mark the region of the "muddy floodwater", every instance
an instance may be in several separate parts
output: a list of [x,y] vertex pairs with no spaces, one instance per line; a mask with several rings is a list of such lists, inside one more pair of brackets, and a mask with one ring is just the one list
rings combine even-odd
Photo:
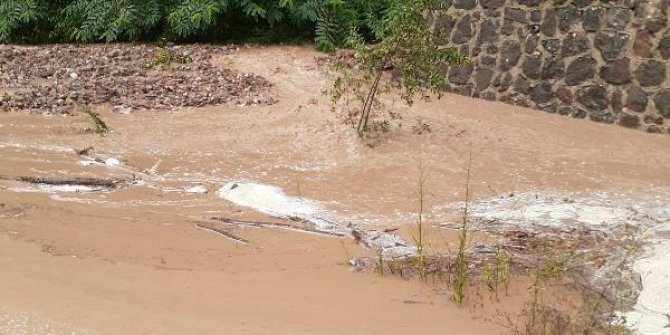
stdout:
[[[205,106],[167,106],[171,100],[150,100],[165,108],[147,109],[122,99],[101,102],[94,107],[112,131],[102,137],[91,131],[92,123],[74,104],[59,106],[53,114],[15,108],[0,115],[0,334],[397,334],[401,333],[504,334],[512,332],[500,316],[519,312],[528,298],[528,283],[521,280],[510,285],[509,292],[496,303],[473,287],[471,297],[461,309],[455,306],[445,285],[357,272],[349,260],[364,257],[413,255],[418,203],[418,183],[422,170],[425,178],[424,199],[428,246],[435,250],[454,250],[455,239],[450,227],[456,224],[464,196],[469,157],[471,152],[471,214],[478,222],[569,229],[577,226],[605,232],[624,225],[645,226],[647,244],[634,265],[643,285],[635,306],[625,314],[631,326],[642,334],[670,334],[667,317],[670,313],[670,275],[667,257],[670,235],[670,136],[647,133],[452,95],[416,103],[411,109],[390,98],[385,102],[404,116],[371,145],[364,144],[322,93],[330,79],[322,62],[323,56],[306,47],[270,47],[266,48],[206,49],[204,71],[222,71],[235,85],[262,82],[262,90],[239,87],[211,105],[207,94],[196,94]],[[416,124],[428,124],[431,130],[418,134]],[[0,88],[15,95],[17,89],[5,83]],[[205,80],[210,87],[229,81]]]

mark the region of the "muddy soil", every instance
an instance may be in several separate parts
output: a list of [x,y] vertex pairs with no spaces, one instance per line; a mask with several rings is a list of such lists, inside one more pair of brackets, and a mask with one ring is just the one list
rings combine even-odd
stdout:
[[[509,332],[495,315],[519,312],[528,294],[527,283],[516,283],[498,305],[475,293],[462,309],[455,308],[444,285],[388,278],[354,272],[346,260],[376,254],[347,237],[326,236],[278,227],[220,226],[210,218],[286,223],[292,220],[278,218],[247,203],[221,198],[222,188],[232,182],[264,184],[280,189],[285,196],[317,203],[319,218],[327,218],[337,226],[372,230],[395,229],[402,240],[411,241],[416,217],[419,164],[426,174],[426,198],[429,246],[440,250],[453,249],[453,233],[436,227],[453,223],[458,202],[463,198],[469,151],[473,153],[471,192],[475,201],[528,192],[550,192],[584,198],[596,194],[616,195],[631,206],[653,194],[654,200],[670,202],[670,138],[505,105],[450,95],[408,108],[390,98],[386,102],[405,117],[371,147],[362,143],[320,92],[328,88],[329,78],[312,49],[299,47],[270,47],[220,51],[214,48],[205,54],[214,71],[254,74],[269,81],[273,105],[230,102],[221,106],[183,107],[164,102],[121,114],[112,111],[118,102],[129,106],[147,96],[118,95],[119,101],[99,101],[96,109],[112,131],[103,137],[92,133],[88,118],[80,113],[41,115],[19,111],[0,113],[0,175],[12,177],[0,180],[0,269],[0,303],[0,333],[163,334],[393,334],[410,331],[419,333],[498,334]],[[62,180],[125,180],[123,187],[92,189],[26,182],[24,176]],[[429,124],[431,132],[415,133],[416,125]],[[156,95],[167,99],[172,93],[160,91]],[[40,87],[24,81],[22,89]],[[240,240],[222,235],[219,228]]]

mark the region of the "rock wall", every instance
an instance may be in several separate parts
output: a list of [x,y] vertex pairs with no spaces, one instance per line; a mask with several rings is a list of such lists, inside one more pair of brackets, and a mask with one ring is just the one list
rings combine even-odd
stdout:
[[462,53],[469,56],[472,62],[468,65],[450,69],[447,75],[450,83],[446,90],[464,95],[505,102],[578,118],[588,118],[597,122],[614,123],[655,133],[670,133],[670,24],[668,20],[670,0],[442,0],[436,5],[449,11],[435,11],[430,17],[436,32],[450,35],[450,45],[459,47]]

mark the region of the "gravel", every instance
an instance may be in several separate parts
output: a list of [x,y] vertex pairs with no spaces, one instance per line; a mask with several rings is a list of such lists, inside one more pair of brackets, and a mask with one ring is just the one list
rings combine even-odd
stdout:
[[92,104],[96,105],[109,104],[116,111],[127,113],[140,109],[170,109],[178,107],[195,107],[233,103],[240,105],[272,104],[276,101],[269,93],[270,83],[264,78],[251,74],[241,73],[214,65],[213,58],[235,52],[237,48],[233,46],[189,45],[160,48],[148,45],[108,44],[86,46],[60,45],[32,47],[0,46],[0,111],[28,110],[43,113],[68,113],[77,105]]

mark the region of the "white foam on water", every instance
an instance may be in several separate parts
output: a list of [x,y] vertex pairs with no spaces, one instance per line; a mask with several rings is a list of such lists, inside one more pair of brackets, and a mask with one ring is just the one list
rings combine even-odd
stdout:
[[[579,224],[591,228],[606,229],[628,223],[655,224],[670,220],[670,203],[639,202],[617,198],[610,199],[607,195],[600,194],[594,196],[573,198],[559,193],[545,192],[541,193],[529,192],[471,202],[469,212],[470,217],[487,221],[494,221],[501,224],[520,225],[560,228],[567,228],[574,224]],[[451,209],[462,209],[463,203],[459,203]],[[665,193],[669,200],[670,194]]]
[[636,260],[634,264],[634,270],[641,275],[642,281],[642,289],[633,310],[624,314],[627,322],[627,325],[634,329],[641,335],[670,335],[670,258],[668,255],[670,252],[670,240],[662,240],[653,242],[648,251],[646,257]]
[[12,142],[0,142],[0,148],[6,148],[4,147],[23,149],[36,149],[41,151],[45,151],[63,153],[70,153],[74,151],[71,147],[55,145],[29,145],[20,143]]
[[14,310],[4,306],[0,306],[0,334],[15,335],[86,335],[98,334],[91,330],[76,327],[56,321],[35,313]]
[[204,194],[209,192],[209,191],[205,186],[198,184],[200,185],[195,185],[188,187],[183,190],[184,193],[191,194]]
[[39,185],[38,188],[45,192],[74,192],[78,193],[91,192],[96,192],[107,191],[107,188],[103,187],[83,185],[65,184],[67,185]]
[[287,195],[278,187],[250,182],[234,181],[226,184],[218,190],[217,195],[237,205],[250,208],[263,213],[282,218],[296,217],[314,223],[317,229],[326,230],[331,230],[335,227],[325,217],[325,208],[318,203],[314,201],[299,197],[292,197]]
[[[54,185],[46,184],[30,184],[32,185],[17,187],[9,187],[8,190],[13,192],[22,193],[81,193],[102,192],[106,192],[111,190],[107,187],[101,186],[96,186],[73,184]],[[133,183],[140,186],[141,180]]]
[[[479,220],[479,224],[496,224],[522,226],[530,228],[537,227],[567,228],[576,223],[591,229],[610,230],[624,224],[630,224],[650,228],[661,236],[663,232],[670,229],[670,193],[666,190],[657,190],[636,198],[625,194],[595,194],[584,197],[573,197],[568,194],[545,192],[524,193],[472,202],[470,208],[470,216]],[[644,257],[634,261],[633,268],[642,278],[642,289],[632,311],[622,313],[627,321],[626,325],[634,329],[641,335],[670,335],[670,256],[670,240],[659,237],[655,237],[650,240]],[[463,204],[459,203],[455,208],[462,208]]]
[[[342,222],[351,221],[336,215],[332,212],[326,210],[325,206],[318,202],[300,197],[287,196],[279,187],[250,182],[236,181],[225,184],[216,194],[221,197],[237,205],[253,209],[272,216],[284,218],[296,217],[314,224],[316,230],[324,232],[340,233],[348,235],[352,234],[353,227],[345,226]],[[381,249],[384,257],[401,257],[415,254],[415,247],[404,242],[401,238],[394,234],[376,230],[358,230],[366,244],[374,249]]]
[[77,193],[100,192],[108,190],[103,187],[93,187],[85,185],[38,185],[35,187],[11,187],[7,189],[11,191],[19,193]]
[[112,157],[110,157],[103,160],[99,159],[90,159],[79,161],[78,164],[83,166],[104,165],[108,166],[109,167],[119,167],[123,166],[123,164],[119,159]]

